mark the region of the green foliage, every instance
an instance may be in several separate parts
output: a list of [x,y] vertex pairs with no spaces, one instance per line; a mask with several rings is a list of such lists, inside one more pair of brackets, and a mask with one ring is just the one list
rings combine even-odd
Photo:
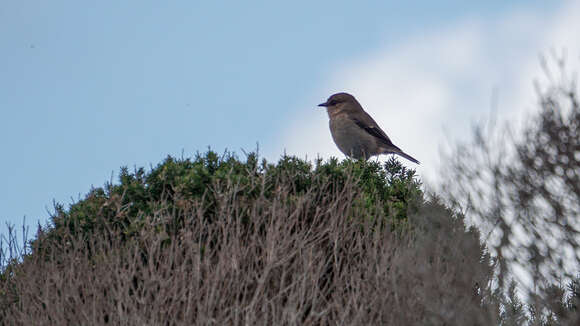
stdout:
[[[192,159],[177,159],[169,156],[160,164],[147,173],[142,167],[130,172],[127,167],[121,168],[118,184],[107,184],[103,187],[92,189],[82,201],[72,204],[68,210],[57,204],[52,220],[54,226],[44,231],[32,247],[38,249],[43,247],[42,241],[66,242],[62,234],[90,237],[98,234],[119,233],[129,239],[141,231],[145,216],[156,216],[163,212],[171,212],[172,220],[161,220],[156,230],[170,234],[178,233],[184,222],[194,217],[188,216],[191,206],[200,205],[204,208],[204,219],[208,222],[214,222],[220,213],[216,203],[221,195],[233,196],[246,209],[237,217],[249,223],[249,209],[258,198],[271,198],[282,190],[289,192],[291,198],[296,199],[308,193],[317,193],[310,208],[314,212],[316,208],[331,199],[332,195],[344,190],[345,184],[352,183],[358,189],[354,209],[367,209],[369,219],[380,217],[388,220],[390,226],[405,225],[408,213],[416,210],[422,199],[422,193],[414,170],[409,170],[392,158],[382,166],[379,162],[345,160],[341,162],[334,158],[326,162],[318,159],[315,164],[290,156],[283,156],[277,164],[268,164],[264,159],[260,162],[256,153],[247,154],[244,162],[231,153],[219,155],[211,150]],[[378,205],[383,211],[377,212],[368,210]],[[387,221],[374,221],[382,225]]]
[[[527,306],[520,301],[513,285],[507,294],[490,290],[493,267],[477,228],[465,228],[463,215],[445,206],[437,197],[425,200],[414,171],[407,169],[393,158],[383,164],[375,161],[336,160],[309,162],[289,156],[282,157],[277,164],[270,164],[250,152],[244,161],[227,152],[222,155],[209,151],[192,159],[168,158],[151,170],[121,168],[118,183],[92,189],[85,198],[67,208],[56,204],[52,226],[40,231],[31,246],[32,252],[6,264],[0,276],[0,316],[33,311],[35,322],[49,310],[52,301],[69,305],[74,300],[74,309],[56,310],[49,316],[77,316],[75,309],[88,309],[84,297],[88,293],[100,300],[107,320],[111,297],[125,305],[140,305],[144,297],[154,301],[157,295],[143,296],[134,293],[157,293],[159,288],[148,286],[161,279],[172,280],[180,275],[187,279],[196,278],[202,282],[172,289],[165,287],[166,297],[159,300],[169,302],[183,291],[194,297],[198,308],[205,305],[206,293],[218,292],[229,299],[232,306],[246,307],[258,296],[266,301],[280,300],[279,306],[303,292],[301,277],[308,277],[313,285],[307,304],[299,300],[303,318],[315,318],[309,309],[317,304],[320,311],[353,302],[378,305],[373,309],[363,307],[364,314],[377,313],[372,320],[383,320],[381,316],[395,316],[403,324],[415,319],[430,324],[439,320],[464,321],[477,317],[475,324],[517,325],[538,322],[543,325],[559,325],[560,320],[568,319],[578,306],[578,281],[571,282],[567,297],[562,289],[554,288],[552,304],[548,306]],[[155,310],[161,320],[183,304],[179,301],[166,305],[151,304],[140,313]],[[40,308],[34,303],[39,292],[45,295]],[[66,275],[71,286],[60,285],[61,275]],[[260,287],[258,280],[267,276],[268,287]],[[400,306],[389,306],[397,300],[406,302]],[[94,280],[109,272],[104,279]],[[446,310],[456,312],[445,316]]]
[[[227,151],[222,155],[209,151],[190,159],[168,158],[151,170],[122,168],[117,182],[93,189],[83,199],[67,208],[57,204],[51,226],[40,231],[31,246],[31,253],[6,268],[11,274],[0,280],[0,315],[31,324],[44,320],[69,324],[91,324],[125,320],[127,314],[173,324],[185,321],[218,320],[220,324],[243,319],[247,323],[285,324],[302,320],[306,324],[438,324],[442,319],[458,325],[476,319],[478,325],[487,325],[498,319],[496,305],[489,295],[493,267],[475,228],[466,229],[462,217],[435,199],[425,200],[414,171],[407,169],[393,158],[383,164],[375,161],[336,160],[309,162],[286,155],[273,165],[251,153],[243,161]],[[98,301],[99,312],[94,312],[94,300]],[[263,306],[273,310],[264,315]]]

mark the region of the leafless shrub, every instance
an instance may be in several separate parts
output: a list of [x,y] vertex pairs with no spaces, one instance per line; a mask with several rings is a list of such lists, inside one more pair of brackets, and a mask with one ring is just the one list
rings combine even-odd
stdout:
[[473,223],[482,229],[484,239],[499,261],[498,280],[499,288],[506,289],[510,283],[505,280],[513,277],[519,280],[534,314],[531,319],[532,324],[544,324],[557,323],[577,325],[580,320],[577,310],[566,306],[567,296],[574,296],[573,292],[566,294],[559,284],[573,282],[578,277],[580,253],[579,239],[580,223],[580,109],[577,97],[578,91],[575,77],[570,77],[564,58],[553,56],[558,71],[554,74],[546,60],[541,61],[548,80],[547,88],[536,83],[540,109],[520,131],[497,126],[493,123],[478,126],[474,130],[472,142],[460,144],[447,156],[449,164],[444,171],[445,179],[442,189],[446,192],[445,196],[460,206]]
[[[299,325],[491,325],[499,322],[500,307],[490,288],[493,269],[475,229],[465,230],[462,216],[455,214],[435,200],[424,202],[419,199],[418,210],[408,218],[408,223],[393,228],[392,216],[384,216],[383,202],[367,206],[357,179],[350,176],[342,186],[312,175],[309,183],[321,185],[297,196],[283,177],[275,184],[273,196],[266,196],[264,174],[256,174],[252,187],[242,191],[260,194],[254,199],[242,196],[234,179],[224,178],[214,182],[208,190],[216,200],[211,206],[213,219],[208,219],[207,199],[175,199],[149,214],[142,213],[142,228],[130,238],[106,228],[98,229],[91,237],[61,229],[59,236],[67,241],[52,241],[40,234],[34,244],[34,254],[24,256],[21,263],[9,265],[0,282],[0,316],[5,324],[38,325],[192,325]],[[127,207],[119,196],[111,196],[102,202],[102,207],[115,208],[114,216],[126,215]],[[177,216],[185,216],[183,225],[175,232],[165,233],[163,225]]]

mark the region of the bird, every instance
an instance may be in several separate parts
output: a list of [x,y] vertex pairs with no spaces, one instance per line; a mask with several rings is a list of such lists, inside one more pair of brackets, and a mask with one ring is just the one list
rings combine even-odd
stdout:
[[386,134],[378,125],[375,121],[362,107],[353,95],[342,92],[331,95],[326,102],[317,105],[326,108],[329,118],[329,125],[332,137],[335,143],[341,152],[347,156],[356,159],[368,159],[373,156],[383,154],[396,154],[403,157],[412,162],[420,164],[418,160],[409,155],[396,146],[392,142]]

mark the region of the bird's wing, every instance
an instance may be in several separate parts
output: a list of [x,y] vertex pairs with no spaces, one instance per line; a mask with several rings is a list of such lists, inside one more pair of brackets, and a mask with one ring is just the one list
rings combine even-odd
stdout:
[[363,129],[368,133],[373,136],[377,138],[384,143],[390,146],[396,147],[391,141],[384,131],[380,129],[374,120],[364,111],[365,115],[359,118],[352,118],[356,125]]

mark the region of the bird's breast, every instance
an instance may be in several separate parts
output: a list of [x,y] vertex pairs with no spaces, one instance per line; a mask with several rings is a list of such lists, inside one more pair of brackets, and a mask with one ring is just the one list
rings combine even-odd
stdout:
[[329,124],[333,140],[342,153],[348,156],[356,158],[369,157],[376,154],[377,150],[377,146],[376,139],[369,134],[363,129],[358,126],[352,119],[338,117],[334,119],[330,119]]

